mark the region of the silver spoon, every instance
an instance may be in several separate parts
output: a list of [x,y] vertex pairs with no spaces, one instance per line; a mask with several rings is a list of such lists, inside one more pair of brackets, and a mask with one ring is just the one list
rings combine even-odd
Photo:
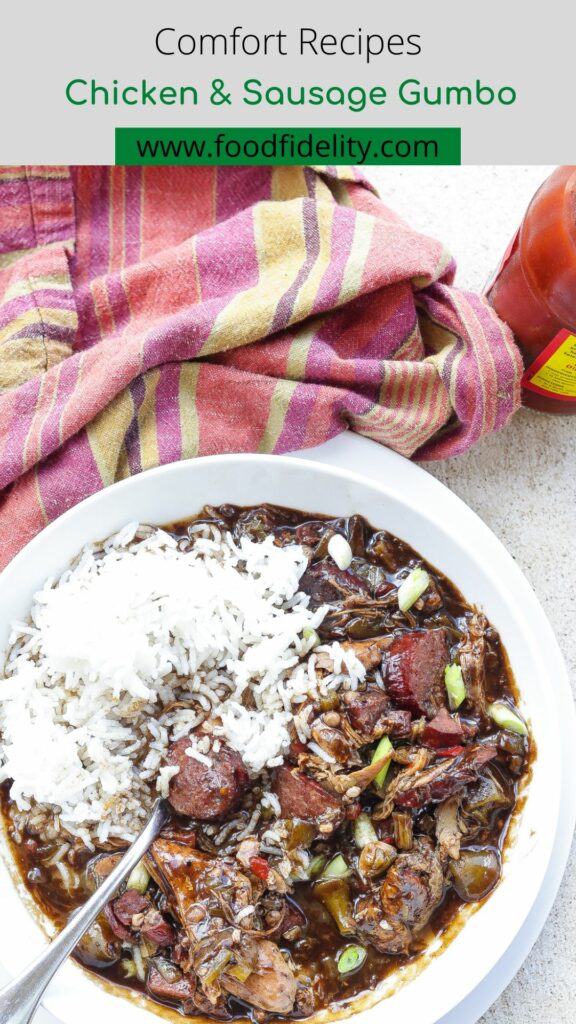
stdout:
[[0,990],[0,1024],[28,1024],[35,1012],[47,986],[60,966],[68,956],[125,879],[140,860],[169,819],[169,806],[165,800],[159,799],[155,803],[151,816],[142,832],[126,852],[119,863],[82,907],[74,913],[64,928],[22,974]]

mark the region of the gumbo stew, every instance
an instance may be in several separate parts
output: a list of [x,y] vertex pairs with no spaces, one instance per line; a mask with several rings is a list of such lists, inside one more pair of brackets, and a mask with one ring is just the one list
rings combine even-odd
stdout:
[[[277,546],[302,545],[308,560],[298,586],[312,609],[326,607],[317,629],[307,630],[304,657],[318,677],[331,680],[316,698],[301,701],[298,729],[290,726],[290,744],[274,767],[250,772],[237,749],[212,734],[207,720],[196,727],[197,755],[190,756],[190,736],[182,737],[169,746],[171,822],[77,949],[76,958],[102,977],[146,993],[150,999],[189,1015],[228,1020],[251,1015],[254,1020],[304,1018],[323,1008],[351,1001],[422,951],[434,936],[442,934],[463,904],[483,901],[498,883],[508,828],[532,754],[528,731],[515,705],[515,687],[498,633],[441,573],[395,536],[373,528],[360,516],[332,519],[267,505],[251,508],[206,507],[196,519],[167,528],[182,550],[192,549],[199,536],[230,534],[234,542],[272,538]],[[9,780],[3,784],[3,810],[13,850],[28,890],[59,926],[106,876],[121,856],[122,842],[111,838],[91,849],[78,837],[44,832],[11,798]],[[363,676],[353,686],[333,654],[337,649],[359,661]]]

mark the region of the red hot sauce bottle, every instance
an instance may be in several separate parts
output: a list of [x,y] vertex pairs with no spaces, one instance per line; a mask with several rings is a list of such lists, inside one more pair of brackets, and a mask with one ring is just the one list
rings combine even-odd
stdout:
[[517,234],[506,253],[495,278],[488,287],[487,298],[501,318],[512,328],[524,359],[523,403],[541,411],[565,414],[576,414],[576,166],[564,166],[556,169],[540,188],[532,200]]

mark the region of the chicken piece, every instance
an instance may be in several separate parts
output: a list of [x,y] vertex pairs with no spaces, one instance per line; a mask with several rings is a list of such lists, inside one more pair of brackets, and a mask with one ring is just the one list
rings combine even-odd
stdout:
[[407,927],[414,935],[421,931],[427,924],[434,911],[441,903],[444,893],[444,880],[441,862],[432,842],[427,837],[418,837],[411,851],[399,854],[388,871],[380,889],[380,898],[385,918],[390,922],[399,921]]
[[311,728],[312,740],[340,764],[349,766],[362,764],[356,747],[349,737],[340,729],[329,725],[320,717],[312,723]]
[[367,583],[349,570],[341,570],[333,561],[324,560],[316,562],[309,566],[300,579],[299,589],[310,596],[310,604],[312,608],[340,601],[349,596],[359,594],[368,596],[370,592]]
[[86,881],[89,888],[93,890],[98,888],[120,861],[122,857],[122,853],[118,853],[110,854],[106,853],[96,855],[87,863],[85,871]]
[[371,943],[379,952],[391,955],[407,954],[413,937],[407,925],[396,919],[388,920],[384,918],[381,904],[378,895],[373,892],[359,897],[356,902],[354,916],[360,937]]
[[375,809],[372,813],[373,819],[377,821],[385,820],[392,813],[397,793],[409,787],[411,780],[427,767],[433,754],[424,747],[401,747],[394,751],[393,756],[395,762],[406,765],[403,769],[393,776],[388,784],[384,799]]
[[342,730],[327,724],[323,716],[311,724],[312,739],[331,757],[340,764],[349,766],[362,764],[362,760],[358,752],[358,746],[353,740],[351,736],[347,736]]
[[251,967],[251,972],[244,982],[223,972],[222,983],[229,993],[253,1006],[271,1013],[290,1013],[294,1005],[297,988],[297,983],[293,973],[276,944],[268,939],[256,939],[245,936],[242,941],[241,955],[243,963]]
[[245,871],[251,871],[250,863],[260,855],[260,840],[254,836],[249,836],[241,841],[236,852],[236,859]]
[[358,659],[368,672],[380,667],[383,654],[390,646],[394,639],[389,636],[381,636],[361,641],[347,641],[342,644],[342,647],[347,650],[352,650]]
[[460,796],[453,796],[439,804],[436,810],[436,836],[441,852],[453,860],[459,860],[461,841],[463,831],[459,822],[459,812]]
[[486,651],[486,644],[485,633],[489,623],[482,613],[474,613],[468,621],[468,638],[460,648],[458,656],[467,695],[467,700],[483,723],[489,722],[487,708],[485,663]]
[[488,828],[495,813],[511,807],[514,802],[514,795],[510,780],[506,781],[502,773],[493,771],[489,766],[475,782],[468,786],[462,800],[462,809],[467,822],[472,826]]
[[485,765],[497,755],[497,748],[480,744],[474,744],[465,748],[463,752],[454,757],[444,760],[432,767],[415,774],[398,787],[394,794],[394,802],[399,806],[413,809],[422,807],[428,803],[439,803],[458,792],[476,779]]
[[401,738],[410,736],[412,717],[409,711],[393,708],[389,696],[382,690],[375,687],[370,687],[363,691],[349,691],[345,696],[346,712],[351,725],[366,742],[372,742],[384,735]]
[[441,862],[431,841],[425,837],[419,837],[410,851],[399,854],[387,872],[378,892],[371,892],[357,900],[355,914],[359,933],[374,945],[379,952],[393,955],[409,953],[413,940],[426,925],[444,897],[444,881]]
[[299,764],[315,775],[326,790],[333,794],[355,798],[362,791],[367,788],[383,768],[394,756],[395,751],[391,750],[376,761],[349,773],[337,773],[332,766],[311,755],[300,755]]
[[394,842],[396,847],[400,850],[410,850],[413,846],[413,822],[412,817],[408,812],[396,811],[392,815],[392,820],[394,832]]
[[397,605],[396,590],[391,590],[389,594],[374,599],[361,595],[350,596],[343,601],[332,605],[318,628],[319,635],[326,640],[335,639],[358,642],[380,638],[382,634],[392,631],[397,625],[393,617]]
[[[234,858],[216,857],[180,844],[160,838],[153,843],[147,858],[150,872],[171,902],[175,914],[184,927],[190,946],[190,964],[198,978],[200,988],[212,1006],[217,1004],[223,990],[244,999],[257,1008],[277,1013],[288,1013],[292,1008],[296,993],[296,980],[274,942],[241,933],[229,920],[257,902],[256,890]],[[243,982],[221,970],[216,979],[211,978],[213,967],[219,956],[227,957],[226,965],[232,968],[236,963],[252,970]]]
[[187,932],[191,945],[223,925],[220,897],[224,898],[233,916],[253,903],[254,896],[251,882],[233,858],[217,857],[175,842],[159,838],[152,845],[146,860],[150,872],[171,903],[176,915]]

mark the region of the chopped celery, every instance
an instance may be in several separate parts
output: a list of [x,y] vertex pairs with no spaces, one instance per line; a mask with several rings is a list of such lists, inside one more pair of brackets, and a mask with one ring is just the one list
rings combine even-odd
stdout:
[[488,706],[488,713],[495,723],[501,728],[524,736],[528,736],[528,730],[525,724],[515,712],[506,704],[502,702],[496,702]]
[[416,567],[410,572],[406,578],[402,580],[397,592],[399,609],[403,612],[408,611],[412,606],[422,595],[428,587],[430,582],[429,574],[425,570],[420,567]]
[[348,945],[338,957],[337,966],[339,974],[347,974],[360,968],[363,964],[366,958],[367,954],[365,947],[357,945]]
[[451,710],[456,710],[465,700],[467,695],[460,664],[454,663],[446,666],[444,673],[444,678],[450,706]]
[[232,954],[230,950],[224,948],[218,952],[212,961],[206,973],[202,977],[203,984],[208,986],[218,979],[224,971],[232,958]]
[[244,964],[235,964],[234,966],[227,968],[225,972],[227,976],[233,977],[241,982],[245,982],[252,972],[252,968]]
[[322,878],[314,884],[314,896],[322,902],[331,915],[342,935],[354,935],[356,928],[356,923],[353,916],[353,908],[348,881],[344,877]]
[[[393,745],[387,736],[383,736],[380,740],[371,758],[371,765],[375,763],[393,750]],[[389,770],[390,765],[390,761],[384,765],[374,780],[374,784],[379,788],[383,786]]]
[[351,563],[353,555],[352,550],[349,543],[342,535],[335,533],[330,539],[328,543],[328,552],[338,567],[343,570],[348,569]]
[[354,824],[354,839],[356,844],[359,849],[363,849],[368,843],[378,842],[378,837],[370,819],[369,815],[363,812],[359,815]]

